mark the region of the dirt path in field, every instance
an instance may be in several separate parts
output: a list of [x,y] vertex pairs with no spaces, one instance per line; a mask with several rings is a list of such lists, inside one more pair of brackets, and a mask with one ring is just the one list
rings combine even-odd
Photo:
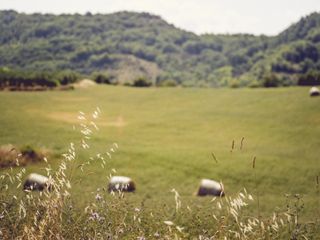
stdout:
[[55,101],[64,102],[84,102],[89,100],[89,98],[81,97],[65,97],[65,96],[61,98],[57,97],[52,97],[51,99]]
[[[52,112],[48,114],[47,113],[46,117],[53,120],[60,121],[73,124],[87,123],[91,123],[89,122],[93,120],[90,118],[86,121],[87,120],[82,120],[77,117],[74,113],[62,112]],[[121,127],[123,127],[127,125],[127,124],[122,116],[119,116],[105,120],[103,119],[97,119],[94,121],[97,125],[98,127],[101,126]]]

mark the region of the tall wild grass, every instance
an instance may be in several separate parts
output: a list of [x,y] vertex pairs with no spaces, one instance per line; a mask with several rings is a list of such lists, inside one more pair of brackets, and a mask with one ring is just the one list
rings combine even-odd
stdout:
[[[0,176],[0,239],[140,239],[197,239],[201,240],[210,239],[320,239],[320,216],[319,207],[315,218],[308,221],[301,221],[300,217],[304,206],[303,199],[300,195],[286,196],[287,203],[285,211],[276,211],[268,217],[260,217],[259,206],[259,191],[255,193],[257,200],[243,188],[234,196],[219,197],[211,199],[210,206],[189,206],[184,203],[182,198],[176,189],[171,189],[172,199],[172,205],[155,209],[146,208],[143,201],[137,206],[130,202],[127,195],[122,192],[115,192],[109,193],[103,185],[92,196],[91,202],[86,203],[86,208],[80,208],[71,194],[73,184],[77,184],[73,178],[75,171],[81,171],[86,176],[86,167],[91,164],[100,164],[102,168],[108,168],[108,162],[116,152],[119,144],[114,143],[106,150],[96,154],[87,161],[83,162],[78,159],[77,151],[90,148],[92,135],[99,130],[95,120],[101,115],[98,107],[92,114],[88,115],[80,111],[78,118],[82,121],[78,127],[81,133],[81,139],[75,143],[70,143],[67,152],[61,156],[61,160],[57,169],[52,169],[49,164],[45,169],[50,182],[50,188],[42,192],[37,192],[25,190],[21,192],[13,189],[22,189],[23,182],[27,169],[22,168],[17,172],[11,168]],[[116,169],[109,169],[108,179],[115,173]],[[249,210],[250,206],[258,208],[255,215]],[[319,197],[319,177],[316,181],[316,189]],[[252,171],[255,171],[256,157],[253,161]],[[244,143],[241,139],[241,149]]]

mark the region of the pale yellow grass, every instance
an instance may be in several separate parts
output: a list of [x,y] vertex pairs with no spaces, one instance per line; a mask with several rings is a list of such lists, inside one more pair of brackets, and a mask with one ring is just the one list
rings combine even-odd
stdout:
[[[61,121],[67,123],[73,124],[77,124],[81,123],[81,120],[77,118],[74,113],[64,112],[51,112],[44,116],[52,120]],[[110,118],[106,120],[97,120],[97,124],[100,126],[101,126],[110,127],[108,126],[115,127],[123,127],[127,125],[127,123],[122,116],[118,116],[116,117]]]

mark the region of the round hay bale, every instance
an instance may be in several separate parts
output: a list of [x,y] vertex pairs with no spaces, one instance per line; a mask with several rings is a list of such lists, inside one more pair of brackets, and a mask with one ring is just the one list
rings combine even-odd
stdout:
[[319,88],[315,87],[312,87],[309,91],[310,96],[319,96],[320,95],[320,91]]
[[135,185],[135,184],[131,178],[123,176],[113,176],[110,180],[109,182],[108,189],[109,192],[113,192],[117,191],[124,192],[134,192],[136,188]]
[[97,85],[97,83],[92,80],[88,79],[84,79],[82,80],[81,80],[73,85],[75,89],[76,88],[86,88],[91,87]]
[[35,173],[31,173],[26,179],[26,180],[23,186],[23,190],[35,191],[52,190],[52,183],[51,183],[49,178],[45,176]]
[[219,182],[213,180],[207,179],[202,179],[200,183],[200,184],[197,195],[200,196],[212,195],[215,196],[225,196],[223,184]]

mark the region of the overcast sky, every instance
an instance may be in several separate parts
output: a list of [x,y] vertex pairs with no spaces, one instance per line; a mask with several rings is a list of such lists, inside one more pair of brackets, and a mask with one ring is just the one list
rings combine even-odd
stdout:
[[142,11],[153,13],[160,16],[177,27],[197,33],[245,33],[275,35],[311,12],[320,11],[320,0],[179,0],[95,0],[85,1],[83,0],[0,0],[0,10],[13,9],[20,12],[31,13],[35,12],[50,13],[85,13],[89,11],[92,13],[110,13],[124,10],[141,12]]

